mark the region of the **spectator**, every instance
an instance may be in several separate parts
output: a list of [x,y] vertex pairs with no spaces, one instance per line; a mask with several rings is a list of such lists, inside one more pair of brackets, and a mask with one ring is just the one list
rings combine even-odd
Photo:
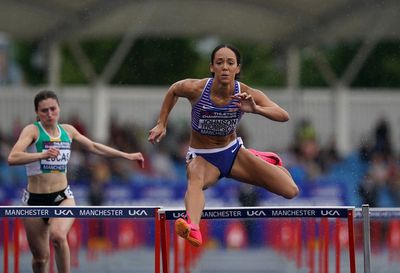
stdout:
[[384,153],[382,154],[388,155],[392,153],[391,136],[391,131],[390,126],[386,118],[382,117],[377,123],[376,125],[374,135],[375,133],[375,142],[374,151]]
[[368,204],[372,207],[377,207],[379,204],[379,197],[380,193],[387,183],[389,176],[389,168],[383,153],[378,152],[374,152],[372,155],[370,164],[365,178],[364,178],[359,186],[359,192],[363,203]]
[[104,204],[105,198],[104,193],[105,195],[105,186],[111,179],[111,172],[108,164],[106,160],[102,158],[96,157],[93,161],[91,169],[91,175],[88,196],[89,204],[93,206],[100,206]]

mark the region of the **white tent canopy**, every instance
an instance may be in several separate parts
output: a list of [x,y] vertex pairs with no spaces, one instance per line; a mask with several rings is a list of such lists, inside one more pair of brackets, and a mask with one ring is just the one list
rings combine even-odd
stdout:
[[294,44],[300,45],[359,39],[363,40],[371,35],[376,26],[390,22],[387,26],[376,30],[379,36],[390,39],[400,39],[400,33],[397,27],[400,22],[400,6],[398,0],[332,0],[328,1],[310,0],[211,0],[171,0],[167,1],[159,0],[148,1],[142,0],[89,0],[75,1],[53,0],[0,0],[0,30],[9,34],[12,38],[39,39],[49,42],[61,39],[80,39],[93,37],[122,36],[128,31],[136,31],[142,33],[165,36],[173,35],[197,37],[215,35],[224,38],[237,38],[288,46]]

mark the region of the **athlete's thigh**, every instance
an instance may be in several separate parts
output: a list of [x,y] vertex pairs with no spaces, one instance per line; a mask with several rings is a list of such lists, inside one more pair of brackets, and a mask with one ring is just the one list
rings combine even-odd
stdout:
[[[51,218],[49,222],[50,224],[50,229],[52,233],[57,232],[66,235],[70,229],[74,221],[74,218]],[[75,202],[74,199],[70,198],[69,199],[65,199],[60,205],[61,206],[75,206]]]
[[241,147],[238,153],[231,170],[230,176],[235,179],[243,182],[258,186],[263,186],[263,180],[270,176],[270,172],[266,166],[266,163],[261,160],[246,150],[245,148]]
[[285,197],[286,198],[292,198],[297,195],[298,189],[288,172],[282,167],[273,165],[265,162],[248,151],[242,148],[239,152],[231,172],[231,177],[240,181],[262,187],[274,193]]
[[34,256],[44,256],[48,254],[49,248],[49,224],[45,222],[42,218],[24,218],[23,221],[27,238],[28,243],[30,247],[31,251]]
[[200,156],[196,156],[196,157],[190,160],[187,164],[187,174],[189,182],[201,183],[203,188],[206,188],[216,183],[218,180],[220,173],[217,167],[216,167]]

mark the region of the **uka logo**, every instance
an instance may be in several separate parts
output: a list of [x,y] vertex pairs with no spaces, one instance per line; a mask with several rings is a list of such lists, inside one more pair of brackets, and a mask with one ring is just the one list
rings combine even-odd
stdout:
[[264,211],[258,210],[249,210],[251,211],[247,211],[247,216],[252,217],[260,217],[264,216],[265,218],[266,214]]
[[321,215],[324,216],[340,216],[340,215],[339,211],[335,210],[321,210]]
[[131,210],[131,208],[128,212],[129,216],[146,216],[148,215],[146,211],[141,209],[137,210]]
[[71,211],[73,210],[65,209],[55,209],[54,212],[55,215],[58,216],[74,216],[73,212]]
[[174,212],[173,214],[173,218],[175,219],[180,218],[186,218],[186,213],[184,212]]

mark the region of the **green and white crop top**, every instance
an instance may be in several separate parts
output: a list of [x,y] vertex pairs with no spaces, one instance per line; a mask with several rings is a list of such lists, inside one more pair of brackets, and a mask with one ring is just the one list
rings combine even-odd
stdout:
[[35,122],[34,125],[38,128],[39,134],[38,139],[31,145],[26,150],[33,153],[38,152],[42,152],[52,147],[59,149],[60,153],[56,158],[43,159],[33,162],[26,164],[26,171],[28,176],[46,173],[67,173],[67,165],[70,158],[72,140],[64,128],[57,123],[57,126],[59,133],[58,137],[51,137],[45,130],[40,122]]

